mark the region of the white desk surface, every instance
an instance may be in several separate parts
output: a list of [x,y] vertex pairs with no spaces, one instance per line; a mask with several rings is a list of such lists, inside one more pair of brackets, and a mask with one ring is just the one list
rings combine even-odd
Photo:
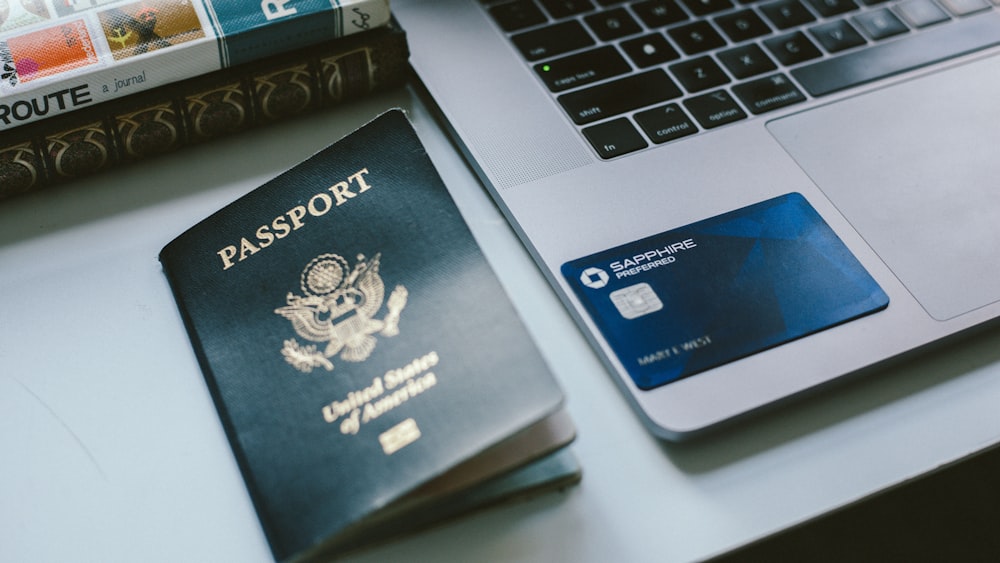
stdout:
[[1000,332],[952,346],[933,355],[801,401],[707,439],[680,445],[659,442],[645,431],[500,214],[414,94],[405,89],[329,112],[213,143],[0,204],[0,561],[63,562],[169,562],[268,561],[272,559],[156,257],[162,246],[186,228],[393,105],[408,108],[433,160],[564,388],[580,435],[573,447],[585,471],[582,483],[572,490],[490,510],[357,556],[360,561],[689,561],[715,554],[821,513],[1000,441]]

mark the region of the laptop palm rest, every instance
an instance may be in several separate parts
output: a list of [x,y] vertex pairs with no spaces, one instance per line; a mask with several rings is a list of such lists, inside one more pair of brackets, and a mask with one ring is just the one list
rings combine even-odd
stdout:
[[990,77],[1000,73],[1000,55],[985,59],[773,121],[767,125],[772,134],[834,204],[932,317],[943,321],[1000,300],[1000,229],[1000,198],[997,191],[1000,180],[1000,127],[996,119],[996,102],[1000,97],[1000,87]]

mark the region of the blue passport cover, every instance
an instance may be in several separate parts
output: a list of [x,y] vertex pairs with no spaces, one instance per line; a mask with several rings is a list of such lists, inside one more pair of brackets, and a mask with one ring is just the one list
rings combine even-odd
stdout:
[[648,390],[875,312],[888,306],[889,298],[829,226],[801,194],[791,193],[565,263],[560,270],[638,388]]
[[357,528],[359,522],[438,475],[560,409],[563,395],[473,238],[402,111],[388,113],[216,213],[169,243],[159,257],[276,559],[292,559]]

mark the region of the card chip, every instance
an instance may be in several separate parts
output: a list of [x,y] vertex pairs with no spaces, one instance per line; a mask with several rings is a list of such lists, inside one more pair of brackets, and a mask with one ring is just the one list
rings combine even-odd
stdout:
[[611,292],[610,297],[620,314],[626,319],[632,319],[663,309],[663,304],[650,285],[646,283],[641,283]]

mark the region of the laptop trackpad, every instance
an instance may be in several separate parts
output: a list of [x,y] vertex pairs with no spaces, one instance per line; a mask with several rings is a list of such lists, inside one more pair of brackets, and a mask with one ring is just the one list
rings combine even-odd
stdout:
[[1000,128],[996,110],[1000,92],[1000,57],[987,59],[770,122],[767,128],[859,232],[933,318],[947,320],[1000,299]]

